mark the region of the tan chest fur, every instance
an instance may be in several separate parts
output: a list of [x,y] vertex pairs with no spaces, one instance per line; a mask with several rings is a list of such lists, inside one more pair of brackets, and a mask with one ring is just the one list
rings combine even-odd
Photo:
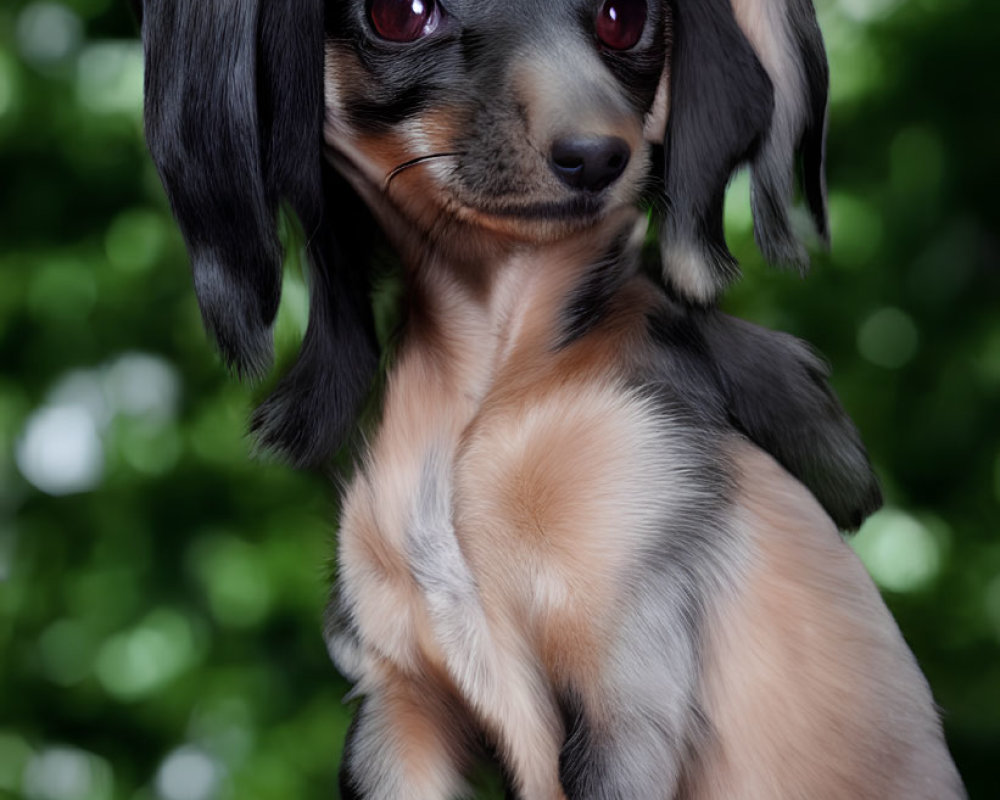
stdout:
[[535,797],[561,797],[555,769],[564,734],[552,688],[567,683],[594,686],[623,610],[623,588],[660,531],[658,526],[681,495],[669,487],[684,485],[683,460],[671,451],[671,430],[652,402],[627,382],[649,299],[641,279],[625,289],[597,335],[580,346],[553,348],[559,303],[571,274],[560,272],[558,258],[542,274],[535,264],[512,264],[487,313],[462,314],[469,300],[458,286],[439,286],[435,296],[451,308],[411,322],[408,338],[388,381],[382,422],[365,461],[346,494],[341,524],[339,562],[341,592],[352,608],[370,657],[421,682],[444,682],[503,745]]

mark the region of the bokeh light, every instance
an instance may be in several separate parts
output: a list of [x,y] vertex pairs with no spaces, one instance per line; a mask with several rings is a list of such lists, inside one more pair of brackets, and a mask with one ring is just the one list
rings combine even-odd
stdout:
[[217,795],[217,791],[222,777],[220,765],[203,751],[195,747],[185,746],[169,754],[158,770],[156,778],[156,788],[158,796],[164,800],[209,800]]
[[43,67],[64,62],[77,51],[82,39],[83,27],[80,18],[64,4],[53,2],[37,2],[27,5],[18,16],[16,32],[20,51],[26,61]]
[[113,796],[113,775],[109,764],[98,756],[75,748],[54,746],[45,749],[34,755],[25,767],[23,783],[23,792],[26,800],[111,800]]
[[86,408],[80,405],[64,405],[41,408],[29,418],[23,437],[17,448],[17,462],[23,476],[41,490],[53,496],[87,491],[99,485],[103,471],[103,449],[95,421]]
[[108,693],[122,700],[134,700],[160,690],[170,682],[195,665],[201,654],[201,648],[192,623],[182,614],[167,608],[160,608],[153,612],[135,627],[117,634],[106,641],[101,648],[96,658],[96,675],[101,684]]
[[857,336],[858,349],[862,356],[872,363],[890,369],[897,369],[908,363],[917,353],[919,342],[919,332],[912,318],[903,311],[897,308],[887,307],[874,312],[862,323]]
[[853,540],[853,545],[880,587],[897,592],[911,592],[928,586],[938,575],[942,567],[942,545],[931,530],[914,517],[897,509],[885,508],[870,517]]

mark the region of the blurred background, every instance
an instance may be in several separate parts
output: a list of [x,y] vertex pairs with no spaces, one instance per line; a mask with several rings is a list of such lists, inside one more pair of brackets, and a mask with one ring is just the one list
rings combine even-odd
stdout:
[[[338,760],[348,719],[344,685],[328,662],[319,630],[334,539],[335,496],[323,480],[251,458],[244,428],[254,392],[228,378],[201,329],[183,249],[141,137],[142,56],[125,3],[114,0],[5,0],[0,9],[0,796],[40,800],[257,800],[335,797]],[[996,53],[1000,5],[990,0],[818,0],[833,70],[829,171],[834,250],[816,260],[809,280],[763,268],[752,244],[745,178],[734,182],[727,210],[728,234],[748,273],[726,302],[732,312],[807,338],[830,359],[834,384],[862,431],[886,490],[887,504],[853,540],[914,649],[942,707],[949,743],[973,798],[1000,798],[1000,238]],[[305,288],[292,270],[276,331],[280,350],[292,353],[305,324]]]

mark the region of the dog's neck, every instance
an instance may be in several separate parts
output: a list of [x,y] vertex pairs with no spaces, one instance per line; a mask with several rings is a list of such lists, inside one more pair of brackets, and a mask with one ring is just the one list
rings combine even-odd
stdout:
[[[405,550],[407,526],[429,469],[448,473],[474,420],[488,416],[497,402],[541,396],[560,382],[596,370],[603,375],[622,370],[635,350],[632,344],[655,294],[635,267],[644,229],[637,212],[628,210],[569,239],[540,246],[513,245],[492,251],[492,259],[456,258],[426,240],[410,239],[402,247],[410,306],[398,349],[388,373],[379,424],[366,457],[366,490],[349,493],[346,508],[347,527],[368,514],[376,521],[377,538],[389,548]],[[620,275],[609,294],[608,311],[575,340],[567,344],[567,315],[597,269]],[[618,250],[623,264],[608,258]],[[356,510],[370,503],[368,511]]]
[[357,154],[328,151],[331,162],[361,195],[402,261],[407,288],[408,311],[401,347],[391,372],[387,404],[393,403],[392,385],[404,382],[408,393],[430,391],[443,404],[448,396],[455,402],[479,404],[504,363],[512,356],[545,360],[566,342],[572,305],[601,266],[617,276],[613,286],[605,291],[624,291],[635,273],[647,221],[636,207],[621,207],[598,221],[547,241],[524,241],[483,229],[439,208],[413,204],[414,196],[406,192],[405,175],[390,189],[383,176]]
[[451,238],[444,249],[417,235],[401,245],[410,304],[403,347],[418,352],[444,377],[457,382],[468,397],[482,397],[501,367],[512,357],[544,359],[556,353],[567,338],[572,310],[597,269],[620,270],[616,285],[625,288],[646,228],[631,208],[578,233],[571,238],[540,245],[511,242],[495,243],[457,254]]

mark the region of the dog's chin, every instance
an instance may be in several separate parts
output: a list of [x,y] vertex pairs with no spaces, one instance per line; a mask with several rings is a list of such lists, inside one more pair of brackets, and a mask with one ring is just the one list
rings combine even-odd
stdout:
[[583,230],[597,226],[621,206],[596,195],[581,195],[567,199],[519,202],[515,203],[461,204],[454,210],[456,217],[462,222],[485,232],[529,244],[549,244],[571,236]]

